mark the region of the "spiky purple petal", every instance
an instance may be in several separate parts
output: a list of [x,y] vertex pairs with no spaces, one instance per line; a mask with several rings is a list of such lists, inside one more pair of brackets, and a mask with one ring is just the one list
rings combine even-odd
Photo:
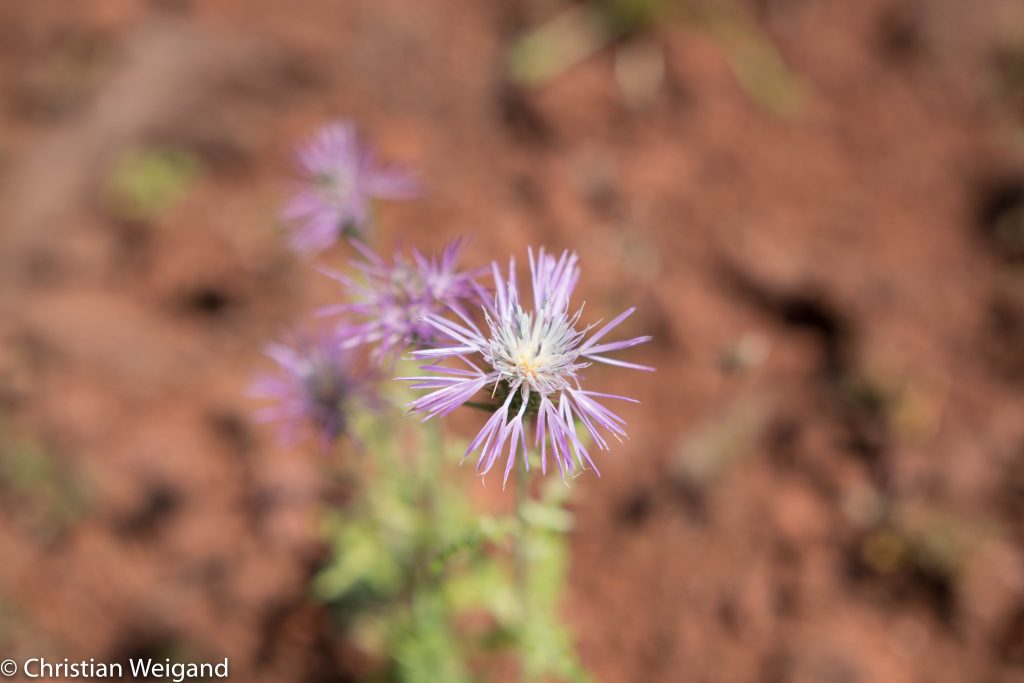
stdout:
[[413,175],[401,167],[380,165],[371,146],[359,140],[354,126],[350,122],[338,121],[325,126],[297,148],[296,163],[302,183],[294,195],[282,209],[281,216],[291,229],[289,243],[292,249],[302,253],[313,254],[327,249],[338,241],[347,227],[360,234],[369,226],[372,199],[410,199],[418,195],[418,183]]
[[[433,313],[423,319],[439,336],[431,347],[413,352],[414,357],[431,361],[422,368],[432,373],[425,377],[401,379],[414,382],[413,387],[430,391],[409,404],[410,410],[424,415],[424,420],[449,413],[486,388],[495,399],[494,412],[467,448],[466,455],[478,452],[477,471],[484,476],[504,457],[503,480],[507,480],[520,454],[529,469],[526,420],[534,420],[534,448],[540,447],[541,469],[546,473],[548,450],[564,478],[579,468],[597,469],[576,430],[577,419],[599,449],[608,450],[607,433],[619,440],[626,438],[625,421],[598,399],[636,401],[627,397],[582,390],[580,373],[593,362],[651,371],[648,366],[607,358],[604,354],[629,348],[651,340],[647,335],[621,341],[598,343],[636,310],[630,308],[591,334],[592,326],[578,328],[583,309],[570,313],[569,302],[579,278],[578,256],[566,250],[559,257],[528,251],[532,291],[532,309],[523,309],[512,258],[505,278],[499,265],[493,262],[494,296],[481,307],[487,330],[483,330],[463,311],[455,309],[459,321]],[[445,360],[459,360],[469,368],[442,365]],[[479,367],[467,358],[473,355],[482,359]]]

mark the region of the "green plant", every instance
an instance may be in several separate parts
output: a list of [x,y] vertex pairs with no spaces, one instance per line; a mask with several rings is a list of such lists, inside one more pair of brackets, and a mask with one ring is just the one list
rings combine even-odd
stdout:
[[[413,683],[440,681],[455,683],[476,681],[473,663],[521,643],[525,654],[524,673],[530,681],[551,675],[562,680],[583,683],[590,680],[576,656],[572,637],[559,618],[568,562],[567,537],[573,518],[563,507],[571,489],[558,479],[546,481],[538,499],[523,496],[516,514],[496,516],[478,513],[466,500],[465,481],[453,476],[445,464],[455,461],[464,449],[445,442],[436,423],[423,429],[402,421],[398,410],[357,419],[365,452],[373,454],[373,462],[355,462],[360,494],[345,507],[327,511],[324,529],[331,557],[312,583],[315,596],[331,606],[339,624],[361,648],[381,663],[375,680]],[[525,494],[527,488],[517,481],[517,488]]]

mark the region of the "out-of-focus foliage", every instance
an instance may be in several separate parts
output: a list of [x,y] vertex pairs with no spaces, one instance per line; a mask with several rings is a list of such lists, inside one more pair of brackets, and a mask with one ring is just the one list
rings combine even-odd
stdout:
[[[679,19],[710,35],[721,47],[740,86],[754,104],[774,115],[788,117],[798,113],[805,95],[803,84],[789,68],[769,38],[746,9],[737,3],[717,0],[593,0],[591,2],[571,5],[552,18],[526,31],[510,46],[507,57],[508,71],[513,82],[529,87],[543,85],[578,63],[607,48],[615,49],[617,68],[623,65],[623,51],[628,56],[629,41],[624,43],[626,37],[654,36],[661,25]],[[655,74],[659,83],[664,60],[647,58],[650,64],[645,71]],[[630,100],[630,87],[623,94]],[[644,79],[651,80],[652,76],[645,74]]]
[[609,43],[612,37],[602,16],[589,6],[582,5],[569,9],[547,22],[526,32],[515,41],[509,50],[507,57],[508,71],[513,82],[527,86],[541,85],[560,74],[572,66],[600,50]]
[[861,558],[867,567],[878,574],[887,575],[910,569],[954,583],[979,533],[955,517],[942,511],[914,505],[903,505],[886,511],[874,526],[867,530],[860,547]]
[[748,13],[727,3],[710,3],[697,13],[698,21],[717,41],[723,48],[732,70],[740,86],[752,102],[767,112],[782,117],[793,116],[799,112],[805,98],[804,85],[788,67],[773,43]]
[[594,3],[604,15],[608,24],[614,32],[621,34],[639,30],[647,30],[670,17],[674,11],[683,6],[685,0],[595,0]]
[[111,211],[119,218],[137,221],[153,221],[183,198],[201,170],[195,157],[184,150],[153,147],[141,147],[128,150],[116,162],[108,180],[108,199]]
[[87,506],[86,492],[80,482],[57,460],[56,456],[40,443],[11,433],[0,422],[0,498],[15,505],[15,518],[22,520],[40,538],[52,538],[69,529],[85,513]]
[[546,675],[577,683],[588,683],[592,680],[577,658],[571,632],[563,625],[559,609],[568,568],[569,554],[565,538],[572,525],[572,517],[562,506],[570,491],[558,480],[547,481],[541,499],[525,504],[522,511],[523,527],[521,541],[524,545],[523,560],[528,563],[523,594],[530,603],[524,606],[527,613],[522,626],[526,669],[529,680],[545,680]]
[[355,643],[382,664],[374,680],[407,683],[479,681],[473,662],[486,662],[494,652],[525,645],[527,674],[535,681],[547,676],[580,683],[590,680],[577,659],[571,635],[562,625],[559,613],[568,563],[567,536],[572,520],[562,505],[570,490],[557,477],[547,481],[542,497],[525,503],[519,516],[492,516],[479,513],[468,503],[464,483],[451,475],[463,449],[444,444],[437,424],[402,423],[396,411],[363,422],[362,439],[372,465],[359,473],[358,497],[346,507],[330,511],[325,528],[332,557],[313,582],[315,596],[333,606],[337,619]]

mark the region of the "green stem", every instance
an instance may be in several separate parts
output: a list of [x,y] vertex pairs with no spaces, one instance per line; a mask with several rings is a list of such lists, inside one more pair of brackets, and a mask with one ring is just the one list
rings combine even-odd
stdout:
[[439,577],[434,573],[432,564],[438,553],[440,545],[440,529],[437,500],[443,469],[444,443],[441,425],[436,420],[424,427],[420,451],[417,455],[417,476],[412,483],[410,494],[422,513],[419,520],[409,586],[407,609],[408,629],[417,634],[432,621],[432,613],[441,597],[437,590]]
[[445,451],[443,428],[437,420],[426,426],[426,447],[421,458],[421,470],[419,495],[420,503],[424,512],[420,544],[420,554],[423,565],[420,569],[422,577],[431,574],[429,564],[439,551],[440,537],[440,524],[437,501],[443,470],[443,463]]
[[529,661],[529,640],[526,636],[532,612],[530,594],[529,567],[530,563],[529,552],[529,526],[526,519],[525,510],[529,500],[528,476],[525,462],[515,467],[516,475],[515,485],[517,530],[515,541],[515,577],[520,609],[519,643],[520,649],[520,680],[524,683],[531,683],[533,678]]

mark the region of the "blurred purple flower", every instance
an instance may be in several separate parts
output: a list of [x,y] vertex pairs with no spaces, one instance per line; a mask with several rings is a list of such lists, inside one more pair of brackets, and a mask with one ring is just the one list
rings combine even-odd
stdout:
[[563,478],[578,466],[596,468],[576,431],[574,420],[578,419],[600,449],[609,449],[600,428],[618,439],[625,437],[625,422],[596,399],[636,400],[625,397],[583,390],[579,384],[580,372],[594,361],[622,367],[650,371],[650,367],[609,358],[604,355],[650,341],[649,335],[618,342],[600,342],[606,335],[636,310],[630,308],[587,337],[594,324],[577,331],[582,309],[570,314],[569,301],[579,276],[576,254],[565,252],[557,259],[541,250],[535,259],[532,249],[529,253],[533,298],[531,311],[522,308],[513,258],[510,262],[507,282],[496,263],[492,265],[496,292],[493,303],[483,307],[488,331],[482,331],[468,316],[456,310],[460,323],[431,312],[426,321],[448,340],[447,345],[413,352],[420,359],[458,359],[465,367],[426,365],[427,376],[399,378],[414,382],[413,388],[432,390],[409,405],[412,411],[425,414],[424,420],[447,414],[470,401],[478,392],[487,389],[494,413],[468,447],[466,456],[479,449],[478,474],[485,475],[507,448],[504,478],[505,482],[520,451],[529,470],[526,421],[532,418],[535,428],[534,445],[540,446],[542,472],[546,472],[548,442]]
[[441,313],[450,308],[465,316],[465,305],[469,302],[477,303],[487,296],[475,280],[478,272],[457,270],[457,259],[461,241],[457,239],[450,242],[439,255],[428,258],[415,248],[411,252],[411,258],[398,249],[389,263],[359,241],[351,240],[365,260],[351,262],[363,277],[357,280],[338,272],[322,269],[323,273],[341,283],[347,291],[350,302],[324,308],[319,313],[323,315],[343,314],[347,317],[339,326],[339,336],[345,338],[348,346],[367,344],[375,346],[372,355],[378,364],[384,365],[393,361],[399,353],[411,347],[422,347],[431,342],[437,333],[435,326],[425,320],[426,316]]
[[360,140],[352,123],[340,121],[327,125],[298,148],[297,155],[298,170],[305,182],[283,209],[282,218],[293,228],[289,243],[295,251],[309,254],[316,253],[333,245],[347,229],[360,234],[368,227],[371,216],[371,199],[408,199],[417,196],[419,187],[413,175],[403,168],[379,164],[373,148]]
[[342,341],[335,332],[302,331],[295,334],[293,344],[274,343],[267,346],[264,353],[278,364],[278,373],[258,376],[250,388],[250,396],[275,402],[257,411],[256,418],[258,422],[277,422],[280,440],[286,444],[292,444],[311,430],[326,448],[346,432],[351,399],[359,397],[369,404],[373,402],[367,375],[356,370],[349,352],[344,349]]

